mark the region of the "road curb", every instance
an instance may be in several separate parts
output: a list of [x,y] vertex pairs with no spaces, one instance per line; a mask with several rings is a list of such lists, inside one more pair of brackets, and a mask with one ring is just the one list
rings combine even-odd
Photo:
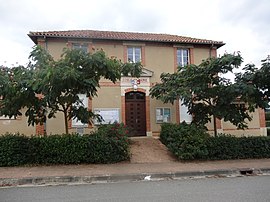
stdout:
[[14,178],[0,178],[0,187],[21,186],[29,186],[52,185],[56,185],[79,184],[87,184],[110,183],[121,182],[144,181],[154,181],[161,180],[180,179],[204,177],[227,177],[234,176],[253,175],[270,174],[270,168],[259,168],[261,169],[253,168],[243,168],[239,169],[225,169],[213,170],[195,171],[175,172],[153,173],[126,174],[120,175],[110,175],[88,176],[62,176],[40,177]]

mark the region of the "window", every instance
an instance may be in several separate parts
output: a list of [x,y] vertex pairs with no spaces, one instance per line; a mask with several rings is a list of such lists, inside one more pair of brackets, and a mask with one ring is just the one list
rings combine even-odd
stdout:
[[167,123],[171,121],[171,113],[170,108],[156,108],[156,123]]
[[247,110],[246,104],[242,102],[234,102],[230,105],[233,105],[235,108],[240,109]]
[[102,116],[103,121],[100,123],[96,120],[94,120],[94,124],[96,125],[103,124],[108,124],[112,123],[111,124],[116,122],[119,123],[120,121],[119,116],[120,112],[119,108],[95,108],[94,111],[95,114],[100,114],[98,115]]
[[13,115],[10,119],[8,116],[0,116],[0,120],[15,120],[15,117]]
[[177,65],[182,67],[188,65],[189,63],[189,50],[187,49],[177,49]]
[[88,44],[82,43],[84,44],[78,43],[73,43],[72,46],[72,48],[78,50],[82,50],[82,51],[87,53],[88,51]]
[[[76,105],[77,107],[82,106],[88,108],[88,96],[87,98],[86,94],[78,94],[78,96],[80,100],[82,103]],[[75,118],[73,119],[72,120],[72,127],[87,127],[87,124],[84,124],[80,121]]]
[[192,115],[188,113],[188,107],[184,105],[181,105],[181,100],[179,100],[180,116],[180,122],[186,121],[184,122],[189,123],[193,122],[192,121]]
[[131,62],[135,62],[133,63],[140,62],[141,62],[141,47],[128,47],[127,53],[128,55],[128,61]]

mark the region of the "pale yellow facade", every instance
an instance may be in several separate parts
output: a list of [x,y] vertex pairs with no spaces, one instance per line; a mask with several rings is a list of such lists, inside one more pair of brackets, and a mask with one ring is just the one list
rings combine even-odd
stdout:
[[[23,115],[18,117],[16,118],[18,119],[10,119],[7,117],[0,117],[0,134],[10,133],[14,134],[18,133],[28,135],[35,135],[36,131],[34,126],[28,126],[27,117],[26,117]],[[26,110],[24,109],[22,109],[22,115],[23,113],[24,114]]]
[[[141,60],[146,73],[141,78],[136,90],[131,82],[133,78],[124,78],[114,84],[106,80],[101,80],[101,87],[98,91],[98,96],[88,100],[90,106],[89,110],[101,110],[105,115],[110,113],[121,122],[127,123],[131,107],[128,111],[126,106],[130,106],[129,102],[126,98],[129,93],[138,92],[145,96],[145,106],[143,110],[145,119],[145,131],[143,135],[148,136],[159,136],[161,123],[159,122],[159,118],[166,115],[166,121],[173,123],[180,122],[181,118],[180,112],[182,107],[177,101],[173,104],[165,104],[158,100],[152,99],[149,95],[150,88],[156,83],[160,81],[160,75],[165,72],[174,73],[177,68],[177,59],[176,52],[179,48],[185,49],[189,51],[188,62],[192,64],[200,64],[202,60],[216,56],[216,51],[217,47],[212,44],[201,44],[169,42],[129,40],[97,39],[88,38],[52,37],[35,37],[35,43],[42,45],[55,59],[59,59],[64,48],[72,48],[72,44],[76,43],[85,44],[88,48],[88,52],[92,53],[98,50],[104,50],[108,57],[113,57],[127,63],[127,47],[141,47]],[[228,133],[239,136],[244,135],[266,135],[266,129],[263,125],[259,111],[257,110],[252,114],[253,120],[248,124],[250,129],[244,130],[237,130],[232,124],[221,121],[218,128],[219,132]],[[20,132],[28,135],[35,134],[35,127],[27,127],[27,118],[23,116],[17,120],[0,120],[0,131],[2,134],[6,132]],[[44,129],[47,134],[60,134],[64,133],[64,122],[62,113],[58,113],[55,119],[48,120],[44,125]],[[83,126],[83,132],[88,133],[96,127],[92,125]],[[78,132],[77,127],[73,127],[70,123],[70,132]],[[213,129],[213,124],[209,122],[208,126],[210,133]]]

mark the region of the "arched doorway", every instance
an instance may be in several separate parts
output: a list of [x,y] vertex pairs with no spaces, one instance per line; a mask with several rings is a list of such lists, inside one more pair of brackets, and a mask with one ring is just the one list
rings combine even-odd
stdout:
[[145,97],[145,93],[141,92],[129,92],[125,94],[125,121],[126,125],[132,129],[132,131],[131,135],[134,136],[146,136],[146,110]]

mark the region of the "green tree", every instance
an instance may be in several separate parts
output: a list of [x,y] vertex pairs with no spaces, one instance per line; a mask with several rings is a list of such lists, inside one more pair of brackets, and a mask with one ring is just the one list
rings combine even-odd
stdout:
[[172,74],[168,73],[163,73],[160,77],[161,79],[161,83],[157,84],[151,88],[150,95],[166,103],[174,103],[174,101],[180,99],[183,105],[187,105],[189,114],[193,114],[193,123],[200,125],[204,125],[208,122],[211,122],[211,117],[213,117],[215,135],[217,135],[216,118],[231,122],[239,128],[243,128],[247,127],[245,120],[251,120],[248,109],[242,104],[238,104],[241,100],[242,90],[239,85],[232,82],[224,77],[225,73],[232,72],[234,68],[238,68],[242,62],[242,57],[238,54],[226,54],[218,58],[210,58],[204,61],[199,65],[190,65],[183,67],[178,67],[178,71]]
[[[267,105],[269,103],[270,99],[270,55],[268,55],[268,57],[266,59],[262,60],[262,64],[260,69],[257,74],[258,88],[259,86],[260,91],[263,95],[262,100],[267,101]],[[266,106],[265,104],[264,106]]]
[[43,101],[39,100],[31,85],[31,81],[33,77],[34,73],[30,67],[25,67],[21,66],[10,68],[1,66],[0,77],[0,95],[1,99],[0,104],[0,116],[6,116],[10,118],[20,116],[22,115],[21,110],[22,108],[26,108],[26,114],[29,118],[28,121],[29,125],[35,123],[39,123],[38,114],[35,113],[38,113],[43,105]]
[[27,68],[22,67],[12,70],[14,76],[11,77],[7,72],[2,75],[6,79],[2,82],[7,82],[6,89],[1,88],[3,98],[1,107],[0,114],[11,116],[21,115],[20,110],[24,107],[28,108],[25,115],[28,116],[28,123],[33,125],[39,123],[43,123],[48,118],[54,118],[57,112],[62,112],[64,116],[66,134],[68,131],[68,121],[75,118],[83,123],[90,123],[94,118],[102,119],[91,111],[88,111],[87,106],[83,106],[78,94],[86,94],[87,97],[93,97],[97,95],[97,91],[99,87],[100,78],[104,78],[114,82],[120,79],[122,75],[139,76],[142,70],[140,63],[131,63],[123,64],[120,60],[108,58],[103,51],[98,51],[92,54],[86,53],[80,50],[75,50],[65,49],[60,59],[56,60],[46,51],[37,45],[30,54],[30,62]]
[[269,55],[266,59],[262,60],[261,68],[259,69],[253,64],[248,64],[243,68],[243,72],[236,74],[236,79],[235,79],[239,86],[243,89],[243,94],[242,96],[246,103],[247,101],[252,108],[260,107],[265,109],[265,108],[269,107],[270,97],[270,90],[269,92],[270,86],[270,57]]

